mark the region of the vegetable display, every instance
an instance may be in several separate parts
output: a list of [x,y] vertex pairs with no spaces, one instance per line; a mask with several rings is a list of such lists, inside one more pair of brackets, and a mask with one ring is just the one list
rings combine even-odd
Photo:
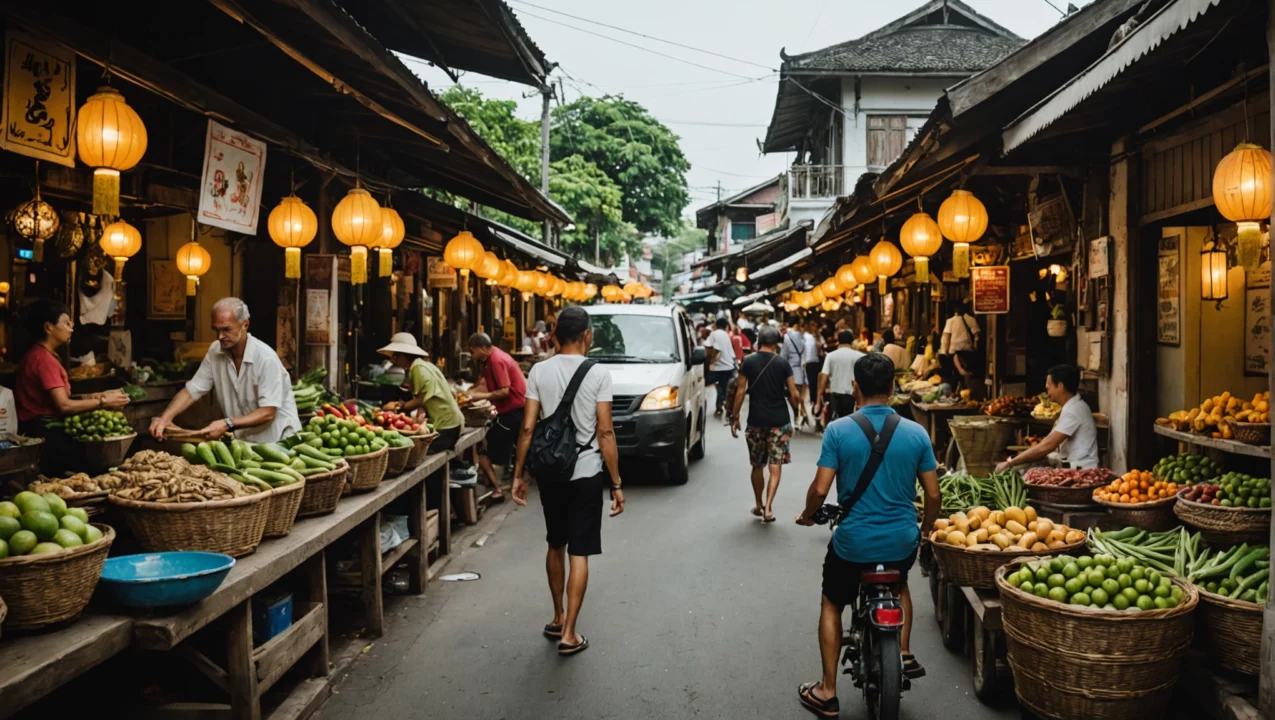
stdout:
[[109,475],[104,475],[94,478],[85,473],[78,473],[66,478],[51,479],[42,475],[28,486],[29,490],[37,494],[53,493],[64,499],[71,498],[81,494],[105,492],[118,489],[122,486],[119,480]]
[[197,445],[187,443],[182,446],[183,458],[192,465],[203,465],[262,491],[302,481],[308,476],[336,470],[335,458],[321,449],[322,442],[316,433],[299,433],[278,443],[249,444],[235,439],[228,444],[221,441],[202,442]]
[[1036,467],[1027,470],[1023,477],[1023,482],[1029,485],[1042,486],[1081,488],[1086,487],[1092,487],[1109,483],[1115,475],[1107,468],[1098,468],[1081,470],[1066,468]]
[[983,406],[983,413],[988,416],[1011,417],[1030,417],[1035,404],[1032,398],[1017,396],[1006,395],[985,402]]
[[84,508],[70,508],[54,493],[37,494],[28,490],[17,494],[12,501],[0,502],[0,560],[7,557],[55,552],[93,542],[102,538],[102,532],[88,524],[88,517]]
[[964,547],[974,551],[1005,552],[1038,552],[1062,548],[1085,539],[1084,533],[1039,516],[1033,507],[1010,507],[1005,510],[993,510],[983,505],[966,512],[958,512],[945,519],[936,519],[930,539],[933,543]]
[[1119,557],[1132,559],[1166,573],[1178,576],[1210,592],[1234,599],[1261,604],[1265,603],[1268,591],[1269,563],[1269,548],[1262,546],[1251,547],[1245,544],[1220,552],[1201,547],[1201,535],[1182,528],[1151,534],[1133,527],[1118,531],[1104,533],[1093,529],[1089,533],[1089,544],[1093,549]]
[[[1026,490],[1021,478],[1014,472],[994,474],[986,478],[977,478],[964,473],[951,473],[940,478],[941,507],[947,509],[965,509],[987,504],[1001,510],[1025,505],[1027,499]],[[924,506],[924,490],[918,481],[916,488],[916,503],[919,508]]]
[[1107,554],[1077,557],[1059,556],[1046,560],[1028,562],[1005,577],[1006,582],[1022,591],[1063,604],[1095,607],[1110,610],[1137,612],[1176,607],[1184,597],[1182,589],[1174,585],[1168,575],[1128,558],[1117,558]]
[[322,385],[322,380],[327,376],[327,368],[319,367],[305,374],[292,388],[297,409],[299,413],[313,413],[320,402],[334,401],[338,399]]
[[1157,480],[1151,472],[1132,470],[1107,485],[1095,489],[1093,495],[1094,499],[1112,503],[1133,504],[1143,504],[1174,497],[1179,490],[1179,486],[1176,482]]
[[98,482],[117,482],[122,489],[112,491],[115,496],[134,500],[165,503],[185,503],[232,499],[271,489],[269,485],[245,482],[213,468],[190,463],[182,458],[158,451],[142,451],[130,458],[118,468],[99,478]]
[[410,416],[399,412],[377,410],[372,413],[372,423],[388,430],[396,430],[404,432],[419,432],[422,425]]
[[1221,471],[1216,462],[1207,456],[1195,454],[1184,454],[1164,457],[1152,468],[1152,473],[1157,479],[1174,482],[1184,485],[1208,481],[1217,478]]
[[79,441],[96,441],[129,435],[135,432],[122,412],[111,410],[94,410],[92,411],[71,416],[62,421],[62,427],[67,435]]
[[357,456],[377,451],[389,445],[384,436],[386,430],[376,426],[368,427],[366,421],[346,420],[330,415],[321,417],[317,415],[307,423],[307,430],[316,435],[320,441],[320,447],[333,456]]
[[1210,557],[1210,553],[1206,550],[1192,568],[1189,577],[1190,581],[1210,592],[1237,600],[1259,604],[1265,604],[1268,594],[1269,566],[1269,549],[1265,547],[1253,547],[1243,544]]
[[1253,477],[1253,476],[1236,472],[1229,472],[1220,478],[1215,485],[1210,503],[1225,507],[1271,508],[1272,504],[1270,495],[1271,485],[1270,479]]
[[1095,551],[1120,558],[1129,558],[1163,572],[1185,577],[1201,553],[1199,533],[1190,533],[1184,527],[1158,532],[1149,532],[1133,527],[1127,527],[1122,530],[1105,532],[1092,528],[1088,534],[1089,545]]
[[135,384],[126,384],[120,390],[132,401],[139,401],[145,399],[146,395],[145,389]]

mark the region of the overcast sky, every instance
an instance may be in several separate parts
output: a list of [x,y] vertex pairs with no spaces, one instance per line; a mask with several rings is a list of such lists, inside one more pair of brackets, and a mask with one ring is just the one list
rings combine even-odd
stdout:
[[[791,56],[857,38],[921,6],[924,0],[640,0],[507,0],[532,38],[550,60],[562,66],[551,77],[564,79],[567,102],[582,95],[622,94],[639,102],[681,137],[681,147],[693,167],[687,176],[692,200],[685,214],[714,201],[719,181],[725,197],[783,171],[791,158],[786,154],[760,155],[756,142],[764,137],[776,97],[781,48]],[[1061,15],[1051,4],[1065,8],[1068,0],[965,0],[971,7],[1025,38],[1035,37],[1057,22]],[[479,88],[484,95],[520,101],[519,114],[526,119],[539,119],[541,98],[532,88],[471,73],[463,76],[461,82]],[[437,93],[453,83],[443,72],[422,62],[404,58]],[[697,48],[691,50],[565,16],[560,12]],[[681,59],[662,57],[632,45]],[[708,51],[732,58],[716,57],[697,50]],[[1089,0],[1072,0],[1079,7]]]

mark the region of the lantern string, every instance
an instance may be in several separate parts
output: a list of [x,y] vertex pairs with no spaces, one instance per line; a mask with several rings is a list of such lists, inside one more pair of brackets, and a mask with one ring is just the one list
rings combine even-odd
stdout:
[[1250,120],[1248,110],[1249,91],[1248,86],[1248,80],[1245,63],[1241,63],[1240,68],[1240,75],[1243,79],[1243,112],[1245,131],[1245,143],[1250,142]]

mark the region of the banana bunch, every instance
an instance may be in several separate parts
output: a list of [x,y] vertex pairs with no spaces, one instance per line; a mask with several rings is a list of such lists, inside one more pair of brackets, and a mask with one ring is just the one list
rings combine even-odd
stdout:
[[1174,412],[1166,418],[1160,418],[1155,421],[1159,425],[1171,427],[1177,430],[1208,434],[1215,438],[1230,439],[1234,437],[1233,422],[1268,423],[1270,406],[1269,392],[1262,392],[1255,394],[1252,400],[1246,401],[1225,391],[1220,395],[1204,400],[1198,407]]

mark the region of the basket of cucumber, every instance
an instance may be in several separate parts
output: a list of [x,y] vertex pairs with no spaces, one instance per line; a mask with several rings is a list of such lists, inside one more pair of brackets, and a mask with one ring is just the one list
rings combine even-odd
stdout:
[[1189,578],[1198,588],[1202,600],[1197,612],[1198,636],[1210,660],[1225,669],[1253,676],[1260,672],[1260,650],[1263,613],[1268,591],[1270,553],[1268,548],[1260,544],[1252,546],[1242,544],[1211,556],[1207,550],[1191,566]]
[[338,460],[334,471],[307,476],[296,515],[297,519],[334,513],[345,486],[349,466],[342,460]]
[[267,538],[282,537],[288,535],[296,519],[304,495],[305,481],[277,486],[271,491],[270,496],[266,502],[266,525],[263,537]]

